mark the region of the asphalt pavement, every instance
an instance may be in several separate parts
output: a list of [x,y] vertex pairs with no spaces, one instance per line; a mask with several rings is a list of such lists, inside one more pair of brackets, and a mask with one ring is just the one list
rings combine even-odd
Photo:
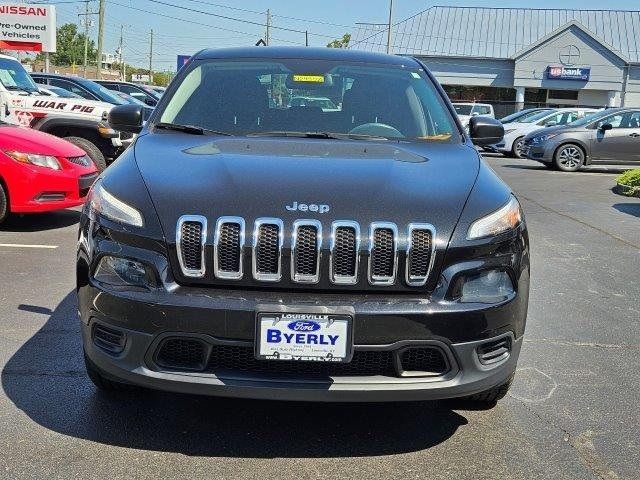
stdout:
[[371,405],[365,404],[334,405],[247,401],[185,396],[143,391],[112,396],[97,393],[84,372],[74,292],[75,245],[78,213],[74,211],[14,218],[0,227],[0,479],[186,478],[199,479],[307,478],[552,479],[640,479],[640,200],[616,196],[611,190],[618,169],[593,169],[577,173],[558,173],[528,161],[493,157],[486,160],[513,188],[521,199],[530,230],[532,250],[532,287],[527,330],[516,379],[510,394],[492,410],[469,411],[452,402]]

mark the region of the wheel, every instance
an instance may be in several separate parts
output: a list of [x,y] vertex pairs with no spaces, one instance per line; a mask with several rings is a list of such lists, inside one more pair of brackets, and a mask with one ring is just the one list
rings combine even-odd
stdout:
[[94,163],[99,171],[101,172],[106,169],[106,160],[104,156],[98,147],[93,143],[85,138],[79,137],[69,136],[64,139],[84,150],[85,152]]
[[2,183],[0,183],[0,224],[5,220],[9,213],[8,198]]
[[130,389],[130,386],[122,383],[112,381],[104,377],[100,370],[90,361],[85,352],[84,358],[87,374],[94,385],[100,390],[106,392],[124,391]]
[[567,172],[574,172],[580,169],[584,163],[585,157],[584,153],[579,146],[572,144],[561,145],[555,153],[554,158],[554,164],[559,170]]
[[461,399],[465,402],[481,408],[491,408],[501,399],[506,395],[514,379],[514,374],[504,383],[492,388]]
[[513,157],[518,158],[523,158],[522,153],[524,145],[524,136],[522,136],[515,139],[512,145],[511,153]]

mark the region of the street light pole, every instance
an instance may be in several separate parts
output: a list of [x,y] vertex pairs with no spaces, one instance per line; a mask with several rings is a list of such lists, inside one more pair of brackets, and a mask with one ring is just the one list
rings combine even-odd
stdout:
[[391,34],[392,22],[393,4],[393,0],[390,0],[389,9],[388,27],[387,34],[387,39],[386,52],[388,55],[391,51]]

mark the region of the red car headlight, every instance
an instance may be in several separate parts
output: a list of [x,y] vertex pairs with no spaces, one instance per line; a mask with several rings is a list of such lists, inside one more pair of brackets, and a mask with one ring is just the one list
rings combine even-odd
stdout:
[[16,151],[7,151],[4,153],[18,162],[30,164],[42,167],[49,168],[56,170],[61,170],[61,166],[59,162],[56,157],[46,155],[32,154],[24,153]]

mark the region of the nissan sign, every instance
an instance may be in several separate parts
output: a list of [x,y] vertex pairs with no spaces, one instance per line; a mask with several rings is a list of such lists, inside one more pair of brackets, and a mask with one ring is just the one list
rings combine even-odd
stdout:
[[56,52],[56,15],[55,6],[35,4],[0,4],[0,49],[24,51]]
[[588,81],[590,76],[590,68],[577,67],[551,66],[547,66],[547,78],[555,80],[571,80]]

